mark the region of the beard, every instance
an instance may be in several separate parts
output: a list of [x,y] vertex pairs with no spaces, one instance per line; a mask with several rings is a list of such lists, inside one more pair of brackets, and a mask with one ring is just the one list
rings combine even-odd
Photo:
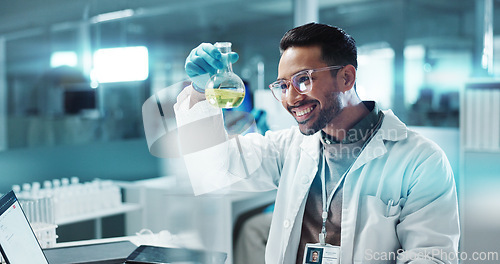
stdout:
[[[298,123],[300,132],[304,135],[312,135],[326,127],[333,119],[339,115],[343,108],[342,105],[342,101],[339,92],[335,92],[330,94],[330,96],[326,98],[325,102],[328,102],[328,105],[326,105],[319,111],[317,120],[306,120]],[[313,122],[309,125],[306,125],[310,122]]]

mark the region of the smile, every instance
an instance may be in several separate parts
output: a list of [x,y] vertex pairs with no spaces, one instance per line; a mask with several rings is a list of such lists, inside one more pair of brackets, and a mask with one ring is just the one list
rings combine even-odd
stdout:
[[315,107],[310,107],[301,111],[296,112],[296,116],[299,117],[303,116],[311,112],[314,108]]

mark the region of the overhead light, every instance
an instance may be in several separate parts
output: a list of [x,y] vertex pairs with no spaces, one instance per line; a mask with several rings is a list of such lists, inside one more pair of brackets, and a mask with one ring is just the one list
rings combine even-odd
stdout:
[[110,21],[125,18],[130,17],[134,15],[134,10],[132,9],[127,9],[123,10],[100,14],[93,17],[90,20],[91,23],[98,23]]
[[100,83],[120,82],[137,81],[141,81],[147,79],[149,74],[148,59],[148,49],[143,46],[139,46],[135,47],[126,47],[114,48],[100,49],[95,52],[93,57],[94,59],[94,67],[91,73],[91,78],[93,82]]
[[69,66],[73,67],[77,66],[78,60],[76,52],[70,51],[57,51],[59,52],[54,52],[51,54],[51,58],[50,63],[52,68],[55,68],[61,66]]

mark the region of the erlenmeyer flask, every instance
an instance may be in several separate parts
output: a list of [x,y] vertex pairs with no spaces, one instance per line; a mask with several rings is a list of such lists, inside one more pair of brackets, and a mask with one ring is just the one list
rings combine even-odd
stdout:
[[213,45],[223,54],[221,59],[225,67],[218,70],[216,74],[212,76],[205,86],[205,95],[208,102],[215,107],[224,108],[229,108],[238,107],[243,101],[245,94],[245,87],[243,82],[240,77],[233,72],[232,68],[232,64],[228,59],[228,55],[231,51],[231,42],[218,42]]

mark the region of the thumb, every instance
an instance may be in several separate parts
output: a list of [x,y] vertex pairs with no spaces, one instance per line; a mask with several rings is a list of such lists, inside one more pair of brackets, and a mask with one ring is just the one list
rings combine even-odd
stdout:
[[239,55],[236,52],[232,52],[228,54],[228,59],[230,63],[234,63],[239,59]]

